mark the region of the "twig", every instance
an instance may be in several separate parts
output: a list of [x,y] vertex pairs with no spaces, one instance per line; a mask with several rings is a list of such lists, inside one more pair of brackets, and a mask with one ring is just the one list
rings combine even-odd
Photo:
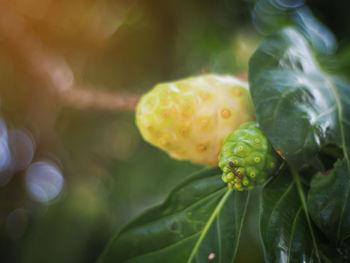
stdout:
[[[46,89],[46,96],[50,95],[51,93],[57,97],[62,106],[67,105],[71,107],[86,108],[91,108],[122,111],[133,111],[139,99],[138,95],[125,95],[79,87],[73,82],[75,82],[73,73],[69,66],[62,57],[48,50],[40,40],[26,23],[22,16],[17,13],[6,0],[0,0],[0,32],[12,53],[25,62],[26,70],[40,81],[40,86]],[[237,76],[243,80],[247,81],[247,73],[246,72]]]
[[46,95],[51,93],[57,97],[62,106],[67,105],[73,107],[84,108],[91,107],[101,109],[124,111],[130,111],[134,110],[139,97],[135,95],[124,95],[102,91],[96,91],[88,88],[76,87],[73,73],[69,66],[62,57],[48,50],[40,40],[26,23],[22,16],[17,13],[6,0],[0,0],[0,33],[7,45],[14,55],[18,57],[25,62],[26,70],[40,82],[40,86],[50,91]]
[[91,89],[81,88],[75,87],[71,89],[61,93],[61,98],[65,104],[71,106],[81,108],[92,108],[108,110],[129,111],[134,111],[136,106],[139,99],[139,95],[123,94],[118,94],[109,92],[101,91],[92,91]]

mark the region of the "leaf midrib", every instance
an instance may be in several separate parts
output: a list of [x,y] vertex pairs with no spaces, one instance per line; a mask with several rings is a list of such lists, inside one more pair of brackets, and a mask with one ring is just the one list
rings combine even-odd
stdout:
[[[250,199],[250,192],[248,192],[248,195],[245,204],[244,208],[238,228],[237,239],[236,237],[237,242],[239,242],[243,226],[245,216],[246,216],[248,204]],[[233,263],[237,253],[238,247],[238,245],[236,245],[234,249],[234,252],[232,256],[232,260],[231,263]],[[234,201],[234,208],[236,212],[237,210],[237,198],[235,198]],[[235,213],[235,224],[237,227],[237,221],[238,223],[237,217],[237,213]],[[237,192],[236,193],[237,195]]]
[[139,227],[145,227],[145,226],[153,224],[155,222],[157,222],[169,217],[175,216],[186,211],[191,209],[192,207],[201,203],[203,203],[214,196],[217,195],[225,190],[225,188],[221,188],[217,190],[216,190],[205,197],[196,201],[192,203],[188,206],[173,213],[157,218],[157,219],[150,222],[145,222],[139,225]]
[[216,224],[218,240],[218,244],[219,258],[219,263],[222,263],[222,248],[221,235],[220,218],[220,212],[217,216]]
[[293,168],[291,168],[292,176],[293,174],[293,179],[297,187],[297,188],[302,206],[303,206],[304,211],[307,221],[311,236],[316,255],[317,258],[319,263],[321,263],[319,251],[315,236],[312,226],[305,197],[300,180],[298,172]]
[[[208,199],[209,199],[223,191],[226,188],[221,188],[217,190],[208,195],[204,198],[196,201],[194,202],[189,206],[185,208],[170,214],[157,219],[157,220],[150,222],[146,222],[138,226],[140,227],[144,227],[153,223],[157,221],[161,220],[165,218],[170,217],[188,210],[189,209],[198,204],[204,202]],[[163,247],[157,248],[146,253],[141,255],[137,255],[126,259],[127,260],[122,262],[127,262],[136,258],[141,257],[145,255],[151,254],[157,251],[162,251],[160,250],[166,249],[175,245],[185,240],[201,233],[201,231],[197,231],[188,236],[181,240]],[[123,231],[127,231],[127,229],[123,229],[116,237],[120,236],[123,232]]]
[[[279,199],[278,201],[271,210],[271,213],[268,220],[267,230],[270,229],[271,219],[273,215],[276,211],[277,207],[281,204],[282,200],[286,197],[293,187],[294,186],[294,182],[292,183],[291,183],[287,189]],[[268,233],[265,234],[268,235]]]
[[160,251],[161,251],[173,248],[186,241],[200,234],[200,231],[191,235],[186,237],[186,238],[180,240],[167,246],[150,251],[141,255],[138,255],[134,257],[129,258],[122,262],[120,263],[127,263],[133,260],[143,258],[141,257],[149,256]]
[[288,246],[288,262],[286,263],[289,263],[291,258],[290,256],[292,244],[292,242],[294,239],[295,232],[295,228],[299,215],[302,210],[302,204],[297,211],[297,212],[293,221],[292,227],[291,230],[291,235]]
[[[329,84],[331,90],[334,97],[336,101],[337,107],[337,113],[339,121],[339,125],[341,140],[341,145],[343,149],[344,154],[344,158],[346,161],[347,170],[349,171],[350,169],[350,163],[348,151],[348,147],[346,145],[345,140],[345,136],[343,122],[343,111],[342,104],[338,91],[338,89],[328,77],[326,79]],[[341,241],[340,238],[340,234],[342,223],[343,225],[344,215],[345,211],[347,202],[346,201],[342,203],[342,208],[340,216],[340,220],[337,231],[337,239],[338,245]],[[350,191],[349,185],[346,189],[345,200],[348,200]]]
[[226,202],[233,190],[232,189],[228,189],[224,196],[222,198],[212,214],[207,222],[205,226],[201,232],[201,234],[194,247],[187,261],[187,263],[191,263],[197,253],[200,246],[203,241],[206,234],[209,230],[210,227]]

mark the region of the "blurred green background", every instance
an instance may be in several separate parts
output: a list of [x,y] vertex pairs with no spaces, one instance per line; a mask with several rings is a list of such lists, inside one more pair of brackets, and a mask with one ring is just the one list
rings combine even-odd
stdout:
[[[28,43],[34,38],[44,53],[61,59],[74,75],[74,84],[92,92],[126,93],[141,95],[157,83],[209,72],[237,75],[247,71],[249,57],[269,30],[256,30],[258,20],[254,20],[254,5],[260,1],[228,0],[139,0],[14,0],[0,9],[10,8],[28,31],[14,42],[7,30],[0,30],[0,109],[3,120],[0,129],[0,157],[12,156],[10,161],[1,163],[0,188],[0,262],[63,262],[67,263],[95,262],[108,240],[116,230],[140,212],[162,201],[169,190],[188,175],[203,167],[184,161],[171,160],[167,154],[145,143],[140,136],[135,126],[133,112],[113,110],[102,107],[81,107],[73,102],[67,103],[50,90],[29,61],[27,55],[33,53],[33,59],[45,66]],[[306,2],[317,18],[330,28],[338,40],[339,61],[330,67],[348,74],[350,70],[350,17],[347,13],[350,5],[346,0],[333,2],[318,0]],[[263,262],[263,254],[259,243],[258,216],[258,199],[253,197],[236,262]],[[290,5],[293,1],[275,1],[268,2]],[[271,18],[266,9],[262,20]],[[39,187],[44,193],[38,193],[32,185]],[[33,170],[41,168],[39,176]],[[45,177],[45,171],[49,171],[50,177]],[[300,5],[305,1],[294,1]]]

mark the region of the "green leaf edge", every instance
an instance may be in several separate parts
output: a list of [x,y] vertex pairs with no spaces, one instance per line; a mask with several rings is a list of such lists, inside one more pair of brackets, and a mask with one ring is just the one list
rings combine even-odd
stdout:
[[[225,194],[221,199],[219,203],[210,217],[207,222],[201,233],[200,237],[193,248],[189,258],[186,263],[191,263],[194,258],[195,257],[202,242],[205,237],[205,235],[208,231],[224,205],[226,202],[229,196],[234,193],[232,189],[228,189]],[[238,236],[237,240],[238,240],[237,244],[234,249],[235,249],[233,255],[232,261],[233,263],[236,256],[236,255],[240,238],[241,232],[243,226],[243,222],[245,217],[247,208],[249,201],[250,196],[250,192],[248,192],[247,200],[245,205],[241,222],[239,228]]]
[[[297,188],[298,192],[307,221],[310,231],[314,247],[315,247],[316,252],[316,256],[319,263],[322,263],[321,258],[327,261],[325,262],[331,262],[318,248],[318,247],[313,229],[312,224],[311,218],[310,217],[304,192],[301,181],[302,179],[296,169],[289,165],[285,162],[283,162],[280,167],[276,176],[278,176],[281,171],[287,167],[289,167],[291,170],[293,178],[293,183],[289,186],[287,191],[295,184]],[[264,251],[266,249],[265,248],[263,240],[262,231],[260,223],[259,224],[260,239],[263,246]],[[259,223],[261,220],[261,208],[262,202],[260,202],[259,211]],[[262,194],[261,197],[262,199]],[[265,251],[264,254],[265,256]]]
[[[330,85],[331,89],[336,101],[337,105],[337,114],[340,121],[339,122],[339,126],[341,138],[341,146],[343,150],[344,155],[344,159],[345,161],[349,172],[350,170],[350,160],[348,150],[348,148],[346,144],[344,123],[343,110],[343,106],[340,99],[340,95],[338,91],[339,88],[331,81],[329,79],[328,75],[326,75]],[[341,220],[339,223],[337,233],[337,245],[338,245],[342,244],[345,239],[341,240],[339,239],[342,223],[343,225],[343,219],[346,207],[346,203],[345,201],[342,207],[341,216],[340,215]],[[348,186],[345,199],[347,200],[349,196],[350,192],[350,188]]]
[[321,260],[321,259],[318,247],[313,229],[309,213],[305,196],[301,183],[299,176],[299,174],[292,166],[291,168],[290,166],[294,181],[296,184],[299,195],[307,221],[310,231],[314,247],[316,251],[315,252],[319,263],[323,262]]
[[208,220],[205,226],[201,232],[200,236],[192,250],[192,251],[188,260],[187,259],[187,263],[191,263],[191,262],[194,258],[202,242],[205,237],[205,235],[208,231],[210,227],[214,221],[221,209],[232,192],[232,189],[228,189],[225,194],[221,199],[219,203],[216,207],[214,211]]
[[215,166],[215,168],[209,167],[211,168],[205,168],[190,175],[186,177],[184,181],[183,181],[173,188],[168,194],[164,201],[159,204],[145,210],[135,217],[123,225],[114,235],[108,242],[103,250],[103,251],[96,263],[102,263],[106,254],[109,250],[112,245],[114,241],[124,229],[131,225],[147,213],[149,209],[159,208],[160,207],[167,203],[170,199],[171,195],[179,189],[184,185],[200,174],[206,172],[217,169]]
[[[180,183],[171,190],[163,202],[146,210],[128,222],[117,231],[114,235],[109,241],[106,245],[96,263],[103,263],[105,257],[110,248],[115,240],[123,230],[136,221],[149,211],[149,209],[159,208],[168,202],[172,194],[189,182],[194,178],[202,173],[208,172],[211,170],[218,170],[218,167],[208,167],[210,168],[205,168],[190,175],[182,182]],[[230,195],[234,193],[232,189],[228,189],[225,194],[221,199],[218,205],[215,209],[214,212],[209,219],[202,231],[200,231],[205,233],[207,232],[217,216],[219,215],[220,209],[225,203]],[[247,201],[246,202],[242,216],[237,239],[238,242],[235,245],[233,256],[231,262],[234,262],[237,252],[244,221],[246,214],[250,198],[250,191],[248,191]],[[201,235],[192,251],[190,257],[187,261],[187,263],[191,263],[199,248],[201,243],[205,236],[201,233]],[[226,187],[226,184],[223,186]]]

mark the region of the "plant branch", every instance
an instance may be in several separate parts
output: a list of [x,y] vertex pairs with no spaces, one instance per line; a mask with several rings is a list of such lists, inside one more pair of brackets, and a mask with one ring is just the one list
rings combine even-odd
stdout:
[[63,102],[67,105],[79,108],[91,108],[108,110],[129,111],[134,111],[140,96],[136,95],[128,94],[120,94],[103,91],[94,91],[90,89],[74,87],[73,88],[61,93],[61,98]]
[[77,87],[72,70],[66,62],[63,57],[51,51],[44,45],[27,24],[24,18],[13,9],[8,1],[4,0],[0,0],[0,33],[9,49],[14,55],[24,62],[25,70],[38,81],[40,87],[46,91],[45,96],[51,95],[57,97],[59,103],[63,106],[67,105],[71,107],[86,108],[90,107],[100,109],[124,111],[133,111],[140,96],[134,95],[124,95],[103,91],[98,91],[82,87]]
[[[19,57],[24,63],[26,71],[38,81],[41,88],[45,90],[45,96],[51,95],[58,98],[58,100],[53,99],[61,104],[60,106],[67,106],[79,108],[91,108],[118,111],[134,111],[140,96],[133,94],[122,94],[96,90],[76,85],[73,72],[62,56],[55,53],[50,50],[45,46],[31,29],[22,16],[18,14],[11,6],[10,2],[5,0],[0,0],[0,33],[13,55]],[[247,80],[247,74],[244,73],[237,76],[243,80]]]

